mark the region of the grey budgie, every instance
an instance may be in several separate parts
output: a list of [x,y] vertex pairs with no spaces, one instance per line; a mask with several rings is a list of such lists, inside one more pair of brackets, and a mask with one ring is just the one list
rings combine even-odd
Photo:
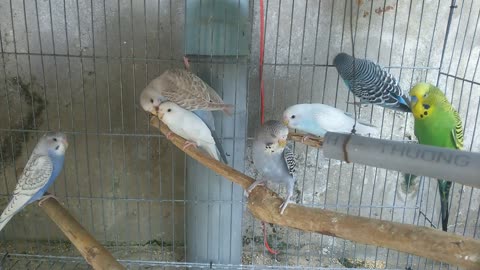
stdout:
[[254,164],[258,172],[262,175],[260,179],[255,181],[247,190],[248,194],[258,185],[263,184],[269,180],[278,183],[286,184],[287,188],[287,197],[280,207],[280,214],[283,214],[291,199],[293,192],[295,180],[294,175],[296,164],[294,154],[286,145],[288,133],[288,128],[278,121],[273,120],[269,120],[257,130],[257,134],[253,144],[252,153]]
[[333,62],[338,72],[352,93],[362,101],[359,103],[368,103],[377,105],[395,110],[406,112],[410,112],[410,102],[408,96],[403,92],[395,78],[379,65],[369,60],[355,58],[345,53],[340,53],[334,57]]

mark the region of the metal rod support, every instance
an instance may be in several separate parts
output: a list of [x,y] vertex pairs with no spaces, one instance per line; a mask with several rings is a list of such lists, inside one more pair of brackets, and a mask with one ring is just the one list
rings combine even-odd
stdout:
[[329,132],[325,135],[323,149],[325,157],[345,161],[345,154],[349,155],[347,159],[351,162],[388,169],[401,171],[401,172],[432,177],[435,178],[445,179],[473,187],[480,188],[480,154],[472,152],[422,145],[414,143],[407,143],[366,137],[354,135]]

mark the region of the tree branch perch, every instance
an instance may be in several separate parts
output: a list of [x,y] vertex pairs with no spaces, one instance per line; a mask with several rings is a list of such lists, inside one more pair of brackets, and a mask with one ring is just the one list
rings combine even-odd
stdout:
[[[279,207],[283,200],[274,192],[264,187],[257,187],[250,194],[248,201],[248,208],[255,217],[266,222],[310,232],[333,236],[360,243],[388,248],[447,263],[467,269],[480,269],[480,241],[470,238],[429,228],[356,216],[352,216],[318,208],[305,207],[300,205],[290,204],[285,211],[284,215],[279,215]],[[226,165],[215,160],[193,148],[188,148],[184,151],[190,156],[205,166],[246,189],[255,180]],[[167,134],[169,130],[167,126],[160,122],[157,117],[151,117],[151,125],[160,129],[163,134]],[[170,140],[181,150],[185,140],[177,135],[172,135]],[[302,135],[295,134],[290,136],[293,140],[301,142]],[[321,143],[319,139],[313,146],[319,147]]]
[[40,206],[71,242],[77,249],[88,263],[90,265],[95,269],[123,270],[125,269],[112,255],[85,230],[65,208],[61,206],[57,200],[53,198],[47,198]]
[[308,138],[306,138],[305,134],[299,133],[289,133],[288,135],[288,139],[305,144],[306,145],[318,148],[321,148],[323,145],[323,138],[320,137],[308,136]]

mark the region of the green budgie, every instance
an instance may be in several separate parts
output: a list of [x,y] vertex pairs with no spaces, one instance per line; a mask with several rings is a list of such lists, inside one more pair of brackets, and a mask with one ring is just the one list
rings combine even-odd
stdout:
[[[414,126],[414,132],[420,144],[457,149],[463,149],[463,129],[462,122],[458,113],[448,101],[442,91],[433,85],[426,83],[418,83],[410,90],[411,104],[411,109],[415,119]],[[449,214],[448,205],[449,193],[451,186],[451,182],[442,179],[438,179],[438,185],[441,203],[441,209],[442,227],[443,231],[447,231],[447,227]],[[410,181],[416,176],[411,176],[407,174],[405,180]]]

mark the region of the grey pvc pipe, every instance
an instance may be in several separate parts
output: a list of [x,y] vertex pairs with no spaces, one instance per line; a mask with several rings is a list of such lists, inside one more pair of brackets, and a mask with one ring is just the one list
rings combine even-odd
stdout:
[[323,148],[324,156],[328,158],[351,162],[398,171],[435,178],[439,178],[452,181],[473,187],[480,188],[480,153],[470,152],[424,145],[372,138],[354,135],[329,132],[325,134]]

